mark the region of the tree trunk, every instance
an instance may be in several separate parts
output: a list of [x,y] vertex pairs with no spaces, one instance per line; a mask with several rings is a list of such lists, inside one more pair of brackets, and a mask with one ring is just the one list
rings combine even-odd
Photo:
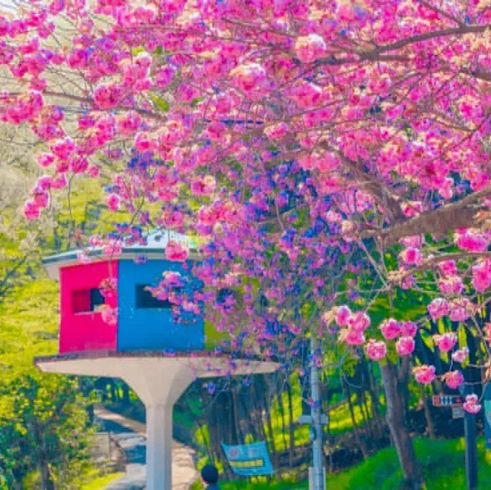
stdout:
[[289,466],[293,468],[293,460],[295,444],[295,438],[294,434],[295,422],[293,414],[293,398],[292,393],[291,380],[289,380],[287,384],[288,405],[289,419]]
[[273,464],[275,469],[279,468],[279,454],[276,449],[276,448],[270,410],[270,406],[268,400],[271,400],[271,391],[268,385],[267,380],[262,377],[262,381],[264,384],[263,394],[264,394],[262,401],[263,401],[263,412],[265,419],[269,442],[270,451],[271,451],[273,459]]
[[424,387],[421,387],[422,398],[425,418],[426,419],[427,429],[428,436],[432,439],[436,438],[435,437],[435,428],[433,418],[431,412],[431,406],[429,397],[425,393]]
[[382,419],[380,404],[380,395],[378,387],[372,370],[372,366],[364,361],[364,366],[366,370],[367,380],[368,380],[367,387],[368,392],[371,400],[371,406],[372,418],[373,418],[376,431],[376,438],[381,438],[383,435],[385,427],[384,423]]
[[346,393],[349,410],[352,422],[354,436],[355,436],[356,443],[363,456],[365,460],[368,456],[368,452],[365,444],[363,440],[360,436],[360,431],[359,431],[353,404],[351,390],[348,382],[344,382],[345,393]]
[[386,416],[390,431],[393,443],[396,449],[398,457],[404,477],[404,481],[400,487],[405,490],[419,490],[423,488],[423,483],[421,469],[417,459],[409,432],[406,423],[406,393],[404,384],[405,380],[400,380],[398,374],[398,369],[396,365],[388,363],[381,366],[382,376],[385,390],[387,411]]
[[283,396],[283,392],[280,391],[277,397],[279,410],[281,419],[282,429],[283,450],[287,451],[288,445],[286,434],[286,425],[285,412]]
[[55,490],[54,484],[51,478],[51,477],[49,469],[48,464],[44,462],[40,462],[40,466],[41,486],[42,490]]

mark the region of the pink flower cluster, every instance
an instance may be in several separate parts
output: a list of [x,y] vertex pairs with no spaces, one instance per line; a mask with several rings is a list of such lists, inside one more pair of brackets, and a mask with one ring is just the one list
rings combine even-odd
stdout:
[[455,235],[455,242],[457,246],[463,250],[474,252],[480,252],[484,251],[488,248],[491,238],[489,234],[478,231],[471,229],[459,230]]
[[263,66],[257,63],[245,63],[233,69],[230,74],[237,87],[244,92],[249,93],[256,90],[264,89],[267,84],[267,76],[266,71]]
[[469,350],[466,346],[452,353],[452,360],[456,362],[462,363],[467,359],[469,354]]
[[407,336],[402,336],[397,340],[396,345],[396,350],[399,356],[407,356],[412,354],[415,348],[415,341],[413,337]]
[[398,337],[414,337],[417,332],[417,326],[414,322],[410,321],[399,321],[392,318],[384,320],[380,326],[380,330],[384,338],[388,340],[393,340]]
[[441,335],[433,335],[433,339],[440,351],[444,352],[448,352],[453,349],[457,342],[457,336],[455,332],[448,332]]
[[367,343],[365,347],[366,352],[369,358],[374,361],[378,361],[386,357],[387,351],[387,347],[384,341],[377,341],[374,339],[370,339]]
[[428,306],[428,311],[433,320],[446,316],[448,316],[453,321],[465,321],[473,315],[475,311],[475,305],[466,297],[458,297],[452,301],[440,297],[433,300]]
[[186,261],[189,255],[189,251],[187,247],[177,242],[173,241],[169,241],[166,246],[165,251],[165,256],[167,260],[181,262]]
[[[348,301],[370,304],[359,288],[370,267],[365,260],[356,265],[329,253],[335,249],[350,257],[364,236],[382,238],[393,230],[402,232],[398,240],[402,288],[417,288],[419,281],[434,280],[441,296],[427,305],[430,318],[464,322],[478,310],[470,294],[486,292],[491,286],[491,260],[484,257],[491,242],[491,232],[478,228],[478,217],[453,233],[462,261],[447,260],[453,223],[432,237],[417,218],[423,213],[436,218],[454,198],[457,202],[490,185],[489,157],[479,142],[488,138],[490,97],[476,73],[487,63],[481,41],[491,15],[478,1],[458,2],[458,15],[472,23],[441,36],[453,21],[428,7],[395,0],[333,3],[303,0],[157,0],[150,2],[120,0],[26,2],[16,14],[0,16],[0,63],[5,69],[5,89],[0,94],[0,121],[30,127],[40,149],[37,164],[51,175],[40,177],[23,209],[27,219],[35,219],[51,205],[52,191],[77,184],[79,176],[98,178],[107,185],[106,203],[110,211],[127,211],[142,228],[151,224],[199,233],[210,242],[200,273],[210,290],[241,277],[261,278],[276,309],[291,314],[298,271],[317,302],[326,295],[325,271],[331,267],[346,275]],[[390,318],[380,325],[380,339],[369,339],[365,346],[368,358],[383,360],[391,340],[398,355],[409,356],[415,349],[416,324]],[[370,323],[367,313],[340,306],[335,313],[341,339],[349,345],[363,346]],[[256,318],[253,289],[244,293],[244,328],[260,337],[265,331],[265,318]],[[452,332],[434,337],[436,347],[457,362],[465,362],[469,351],[457,348],[457,338]],[[184,245],[171,241],[164,252],[168,260],[186,261],[190,252]],[[109,256],[122,250],[120,242],[91,241]],[[434,373],[431,366],[420,366],[414,375],[427,383]],[[448,386],[460,384],[460,371],[453,371],[445,378]],[[183,309],[198,311],[194,298],[180,301]],[[491,200],[475,196],[476,209],[491,205]],[[218,321],[224,329],[235,321],[223,313]],[[437,279],[421,270],[437,264]],[[47,73],[66,75],[70,80],[65,83]],[[442,80],[449,79],[451,90],[440,90]],[[112,322],[118,313],[108,309],[104,314]],[[63,19],[70,19],[73,29],[65,31]],[[378,47],[391,46],[381,59]],[[469,43],[467,28],[478,40]],[[366,47],[353,49],[354,40]],[[382,265],[384,257],[371,257]],[[102,13],[105,22],[94,21]],[[62,48],[55,40],[64,37]],[[423,76],[426,83],[413,83]]]
[[472,268],[472,284],[476,291],[481,293],[487,290],[491,285],[491,259],[487,259],[477,262]]
[[470,394],[465,397],[465,401],[463,405],[463,409],[467,412],[471,414],[476,414],[480,411],[481,407],[481,404],[479,404],[479,399],[477,395],[475,394]]
[[446,373],[443,375],[443,379],[448,387],[452,389],[457,389],[461,386],[464,381],[463,373],[459,370],[455,370]]
[[298,59],[304,63],[310,63],[317,60],[325,55],[327,48],[326,44],[323,38],[316,34],[308,34],[310,35],[298,37],[295,43],[295,51]]
[[106,304],[116,304],[117,300],[117,283],[116,279],[112,277],[108,277],[102,281],[99,287],[100,292],[104,299]]
[[431,384],[435,380],[436,376],[435,371],[435,367],[431,365],[423,365],[414,367],[412,371],[415,378],[418,383],[426,385]]
[[338,326],[342,327],[340,334],[340,339],[348,344],[353,346],[358,345],[362,345],[365,341],[365,337],[364,333],[370,325],[370,319],[366,313],[360,311],[352,313],[348,306],[341,306],[336,309],[335,320]]
[[102,320],[109,325],[115,325],[117,324],[118,316],[118,309],[110,306],[106,304],[100,306],[98,310],[100,312]]
[[406,247],[399,255],[399,259],[403,265],[408,266],[420,266],[423,262],[423,255],[420,248],[412,247]]

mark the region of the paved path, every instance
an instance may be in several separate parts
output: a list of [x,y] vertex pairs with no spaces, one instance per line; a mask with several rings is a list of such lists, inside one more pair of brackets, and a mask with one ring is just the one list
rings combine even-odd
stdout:
[[[145,488],[145,457],[146,441],[145,434],[146,430],[144,424],[107,410],[99,406],[94,410],[95,415],[102,423],[105,429],[115,437],[125,452],[128,460],[125,476],[108,485],[105,490],[141,490]],[[174,441],[172,454],[173,490],[188,490],[193,481],[197,478],[198,474],[194,466],[193,459],[194,451],[189,447]]]

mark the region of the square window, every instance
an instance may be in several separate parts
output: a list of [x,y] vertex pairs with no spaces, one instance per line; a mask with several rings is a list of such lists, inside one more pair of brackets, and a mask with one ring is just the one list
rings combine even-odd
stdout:
[[172,304],[167,300],[162,300],[157,298],[153,296],[151,292],[146,289],[148,285],[136,285],[136,307],[144,309],[155,308],[171,308]]
[[92,288],[90,289],[73,291],[72,296],[72,309],[74,314],[81,313],[85,313],[92,312],[96,311],[97,307],[104,304],[104,298],[100,292],[99,288]]

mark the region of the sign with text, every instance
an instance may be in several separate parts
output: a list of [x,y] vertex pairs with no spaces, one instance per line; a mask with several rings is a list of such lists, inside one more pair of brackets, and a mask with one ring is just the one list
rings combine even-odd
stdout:
[[256,443],[237,445],[226,445],[222,443],[222,447],[229,464],[234,473],[241,476],[249,476],[270,475],[274,473],[269,454],[265,442],[256,442]]
[[461,405],[457,405],[459,406],[453,406],[452,409],[452,417],[453,419],[457,419],[464,418],[465,414],[465,412]]
[[447,406],[450,407],[463,404],[465,400],[463,396],[459,395],[436,395],[432,397],[432,402],[433,406],[438,407],[443,407]]

